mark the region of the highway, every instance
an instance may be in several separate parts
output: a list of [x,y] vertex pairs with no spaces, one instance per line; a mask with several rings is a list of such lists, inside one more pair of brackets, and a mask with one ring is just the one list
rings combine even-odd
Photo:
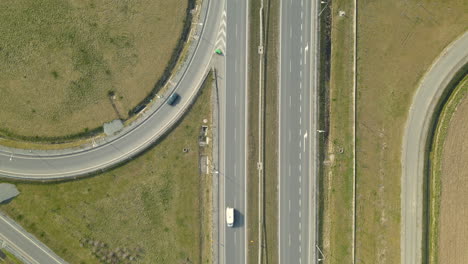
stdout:
[[426,152],[427,141],[436,107],[449,83],[460,69],[468,63],[468,32],[464,32],[466,33],[449,45],[435,61],[432,66],[423,78],[418,89],[414,95],[412,104],[409,111],[409,117],[406,125],[402,148],[402,163],[401,194],[402,207],[401,210],[402,217],[401,236],[401,264],[408,264],[422,263],[423,199],[423,184],[428,155]]
[[23,262],[34,264],[41,264],[45,263],[50,264],[62,264],[67,263],[63,260],[35,238],[33,237],[20,227],[12,220],[0,213],[0,244],[1,242],[0,248],[5,247],[19,255],[21,255]]
[[[219,222],[220,241],[220,258],[219,263],[236,264],[247,262],[246,237],[247,224],[246,211],[247,207],[246,202],[247,191],[246,187],[247,131],[247,66],[248,56],[247,52],[248,32],[248,1],[242,0],[228,0],[226,6],[226,51],[218,69],[220,82],[219,90],[220,98],[220,165],[219,169],[220,183],[220,194],[221,200],[219,204],[220,218]],[[235,208],[235,222],[233,227],[226,227],[225,210],[227,206]]]
[[148,147],[171,128],[183,114],[193,100],[208,70],[213,53],[217,30],[224,6],[224,1],[211,1],[205,0],[204,4],[208,5],[205,19],[201,21],[203,27],[199,37],[199,41],[191,58],[189,56],[189,64],[181,79],[175,86],[174,90],[182,96],[180,101],[175,107],[163,104],[154,111],[147,114],[136,124],[127,128],[122,132],[115,136],[108,137],[103,140],[98,141],[96,146],[90,146],[74,149],[45,151],[41,150],[28,150],[0,147],[0,178],[13,178],[25,180],[47,180],[71,178],[98,172],[130,159]]
[[318,1],[297,0],[293,1],[281,1],[280,20],[280,66],[279,133],[279,258],[281,264],[294,263],[316,263],[316,217],[317,213],[316,202],[316,177],[317,165],[316,136],[317,108],[316,95],[317,91],[316,82],[317,61],[316,56],[317,42],[317,11]]

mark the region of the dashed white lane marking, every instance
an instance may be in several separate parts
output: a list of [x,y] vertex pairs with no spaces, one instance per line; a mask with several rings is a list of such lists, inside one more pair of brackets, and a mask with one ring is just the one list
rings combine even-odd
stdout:
[[300,83],[299,87],[300,85],[300,89],[302,89],[302,83]]
[[290,95],[289,100],[289,106],[291,109],[292,104],[292,100]]
[[289,233],[289,240],[288,245],[291,246],[291,235]]
[[302,79],[302,71],[300,71],[300,76]]
[[[299,207],[301,207],[301,201],[303,200],[299,200]],[[301,227],[301,223],[299,223],[299,230]]]
[[299,183],[301,183],[302,179],[302,177],[299,177]]
[[301,27],[301,32],[303,29],[303,24],[301,24],[300,29]]
[[237,137],[237,130],[235,127],[234,132],[234,140],[236,143],[237,139],[236,141]]
[[300,65],[302,65],[302,57],[300,60]]
[[300,106],[299,111],[302,112],[302,106]]
[[300,94],[300,102],[302,99],[302,94]]

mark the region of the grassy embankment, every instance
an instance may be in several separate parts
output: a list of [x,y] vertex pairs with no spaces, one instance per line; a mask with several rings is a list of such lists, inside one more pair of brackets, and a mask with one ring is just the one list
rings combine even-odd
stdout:
[[[139,263],[211,263],[211,177],[199,173],[199,153],[198,138],[203,119],[211,119],[210,95],[211,79],[209,77],[191,109],[175,128],[154,147],[132,161],[118,168],[94,177],[69,182],[49,184],[36,184],[18,183],[17,187],[22,193],[10,203],[0,207],[4,211],[58,254],[71,263],[99,263],[95,255],[102,256],[110,252],[123,251],[137,257]],[[183,152],[183,148],[189,148],[188,154]]]
[[[2,63],[0,67],[0,104],[2,108],[0,115],[0,135],[8,138],[37,141],[73,139],[89,134],[104,123],[117,118],[126,119],[130,110],[138,104],[150,93],[157,82],[166,73],[168,65],[172,64],[174,48],[179,45],[187,14],[188,0],[162,1],[138,1],[134,2],[120,1],[68,1],[49,0],[40,2],[27,0],[8,0],[0,2],[0,41],[2,45],[0,56]],[[115,94],[114,100],[109,94]]]
[[[329,110],[329,123],[328,152],[326,156],[324,175],[322,186],[323,209],[322,230],[323,250],[327,263],[352,263],[352,231],[353,161],[353,132],[352,128],[353,116],[353,55],[354,46],[353,21],[353,1],[333,1],[331,8],[331,46]],[[339,10],[346,11],[346,16],[339,16]]]
[[[277,187],[278,179],[277,171],[278,155],[277,149],[278,141],[278,72],[277,67],[279,51],[278,41],[279,35],[279,9],[280,1],[274,0],[264,0],[263,22],[264,30],[264,72],[263,76],[264,84],[263,92],[264,98],[264,147],[264,161],[263,168],[265,177],[264,183],[264,209],[263,244],[262,255],[263,263],[278,263],[278,244],[277,231],[278,217],[277,213],[278,207]],[[250,1],[249,53],[249,97],[249,124],[248,140],[249,145],[248,178],[248,237],[249,241],[248,252],[248,263],[258,263],[258,173],[257,169],[258,149],[258,127],[259,63],[258,44],[259,46],[260,1]]]
[[[429,185],[430,200],[429,203],[428,249],[427,254],[428,263],[439,263],[439,256],[440,248],[439,244],[440,222],[440,213],[442,189],[442,160],[444,147],[450,123],[454,114],[462,100],[466,100],[468,92],[468,77],[465,77],[458,85],[445,103],[438,119],[432,143],[431,151],[430,155],[431,165]],[[443,245],[447,247],[451,245]]]

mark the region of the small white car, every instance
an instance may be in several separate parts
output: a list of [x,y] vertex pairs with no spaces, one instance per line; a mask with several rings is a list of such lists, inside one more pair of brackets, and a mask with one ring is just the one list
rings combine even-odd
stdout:
[[233,227],[234,225],[234,208],[227,207],[226,210],[226,222],[228,227]]

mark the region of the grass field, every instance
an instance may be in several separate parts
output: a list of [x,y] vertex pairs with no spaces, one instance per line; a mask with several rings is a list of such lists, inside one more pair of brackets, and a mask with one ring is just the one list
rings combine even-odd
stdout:
[[467,154],[464,149],[468,144],[465,134],[468,129],[468,76],[457,86],[444,106],[438,121],[431,154],[431,159],[430,198],[429,255],[429,263],[461,263],[468,258],[467,252],[465,249],[468,242],[466,230],[468,215],[465,201],[468,196],[468,187],[466,162]]
[[[54,137],[80,133],[100,126],[105,122],[118,118],[126,118],[129,111],[147,96],[163,73],[171,58],[174,49],[181,35],[188,8],[188,0],[156,1],[149,0],[133,1],[120,0],[116,1],[106,0],[48,0],[44,1],[22,0],[5,0],[0,2],[0,62],[0,106],[0,135],[20,135],[29,137],[44,136]],[[115,94],[115,100],[110,97],[111,93]]]
[[[358,1],[357,22],[357,88],[356,159],[357,163],[356,180],[356,263],[400,263],[400,160],[401,142],[408,109],[413,95],[422,76],[442,50],[447,45],[466,29],[467,13],[467,5],[464,1],[454,0],[441,2],[431,1]],[[352,67],[352,36],[353,1],[332,1],[332,46],[330,92],[330,131],[325,176],[323,184],[324,212],[322,239],[327,263],[353,263],[352,252],[352,197],[352,80],[353,76]],[[343,17],[338,16],[338,11],[346,11]]]
[[[211,177],[199,174],[199,155],[198,138],[203,119],[211,119],[210,100],[211,78],[206,83],[193,107],[173,131],[153,148],[134,160],[116,169],[91,178],[56,184],[34,184],[18,183],[17,187],[22,193],[9,204],[0,206],[0,209],[4,211],[58,254],[71,263],[99,263],[93,254],[101,256],[110,251],[124,251],[138,257],[136,263],[211,263],[211,205],[210,201]],[[189,153],[182,152],[183,148],[189,148]]]
[[436,1],[422,0],[424,1],[409,0],[411,1],[358,1],[358,29],[357,136],[357,242],[356,257],[357,263],[400,263],[400,208],[401,148],[403,131],[412,97],[421,78],[445,46],[466,30],[466,23],[468,19],[468,5],[466,1],[458,0]]

